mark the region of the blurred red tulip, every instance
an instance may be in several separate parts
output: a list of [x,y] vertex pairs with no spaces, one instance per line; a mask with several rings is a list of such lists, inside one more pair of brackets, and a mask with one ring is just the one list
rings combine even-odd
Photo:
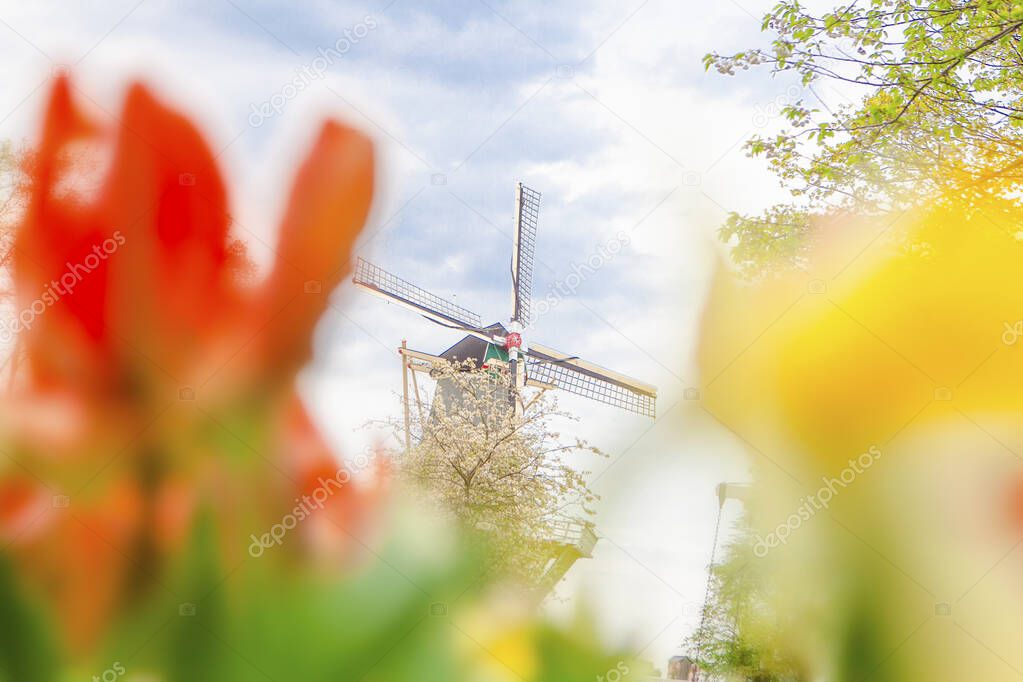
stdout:
[[[43,599],[64,628],[67,643],[78,652],[96,643],[113,615],[158,586],[174,552],[180,550],[199,509],[210,510],[228,542],[222,551],[229,560],[241,560],[250,534],[281,518],[315,478],[340,466],[305,413],[294,390],[294,375],[311,355],[311,335],[332,290],[347,272],[351,247],[368,214],[374,182],[373,150],[368,138],[335,122],[325,123],[298,173],[282,225],[276,260],[269,275],[255,287],[245,286],[238,249],[229,240],[231,221],[227,191],[210,148],[190,120],[163,105],[142,85],[131,86],[117,124],[106,127],[84,114],[74,102],[69,80],[55,82],[32,168],[29,204],[16,240],[15,277],[19,312],[14,324],[23,353],[22,372],[1,430],[11,461],[0,472],[0,534],[29,588]],[[365,521],[367,503],[348,485],[330,499],[330,516],[340,527]],[[81,149],[100,150],[111,158],[98,190],[90,189],[74,154]]]

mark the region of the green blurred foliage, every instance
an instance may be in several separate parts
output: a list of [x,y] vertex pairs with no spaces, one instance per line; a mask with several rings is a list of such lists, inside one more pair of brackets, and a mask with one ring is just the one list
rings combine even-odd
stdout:
[[[207,517],[197,522],[188,549],[171,572],[174,580],[155,589],[150,598],[133,605],[95,654],[62,670],[60,656],[43,613],[27,599],[5,561],[0,567],[0,680],[7,682],[45,682],[115,677],[115,667],[124,670],[123,680],[160,680],[166,682],[226,682],[234,680],[364,680],[368,682],[483,682],[487,680],[590,681],[629,657],[604,651],[584,616],[569,628],[557,627],[523,611],[523,619],[502,621],[507,615],[500,609],[489,612],[490,597],[508,588],[492,584],[483,539],[460,533],[441,522],[424,523],[424,510],[394,508],[387,543],[363,557],[358,566],[338,571],[300,571],[267,553],[232,567],[222,560],[214,524]],[[495,646],[476,626],[481,622],[508,633],[517,646]],[[512,603],[526,596],[512,591]]]

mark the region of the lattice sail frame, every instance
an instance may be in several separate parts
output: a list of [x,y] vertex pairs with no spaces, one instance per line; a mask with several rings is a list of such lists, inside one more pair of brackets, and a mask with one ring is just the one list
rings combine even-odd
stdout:
[[433,316],[456,325],[478,329],[482,327],[482,320],[477,314],[427,291],[361,258],[358,258],[353,279],[354,283],[405,304],[419,311]]
[[513,312],[511,318],[524,326],[529,324],[531,317],[532,288],[536,241],[541,197],[541,193],[519,183],[517,188],[516,229],[513,257]]
[[551,386],[600,402],[652,418],[656,418],[656,396],[640,393],[614,382],[601,378],[582,369],[568,364],[543,360],[527,355],[526,360],[526,374],[527,380]]

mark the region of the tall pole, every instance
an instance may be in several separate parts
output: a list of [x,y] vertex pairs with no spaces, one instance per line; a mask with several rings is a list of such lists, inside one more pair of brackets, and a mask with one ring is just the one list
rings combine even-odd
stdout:
[[515,346],[508,349],[509,355],[510,381],[510,400],[513,412],[517,417],[519,413],[518,384],[517,378],[518,374],[517,368],[518,362],[518,350]]
[[401,360],[402,368],[403,390],[403,406],[404,418],[406,455],[410,454],[411,448],[410,419],[408,380],[408,375],[409,369],[407,356],[404,354],[407,349],[407,341],[403,339],[399,353]]
[[520,344],[521,340],[517,333],[513,333],[517,343],[509,343],[507,348],[509,360],[510,388],[510,399],[512,404],[513,412],[516,417],[521,416],[523,408],[520,394],[520,390],[524,387],[525,363],[525,357],[521,352]]
[[707,611],[710,606],[710,600],[711,590],[714,583],[714,560],[717,555],[717,538],[721,528],[721,513],[724,509],[724,503],[727,498],[727,484],[718,484],[715,490],[717,494],[717,519],[714,523],[714,541],[710,549],[710,563],[707,567],[707,588],[704,592],[704,605],[700,612],[700,626],[698,630],[700,637],[697,644],[697,680],[703,679],[703,675],[699,668],[703,660],[703,638],[707,636],[703,629],[707,624]]

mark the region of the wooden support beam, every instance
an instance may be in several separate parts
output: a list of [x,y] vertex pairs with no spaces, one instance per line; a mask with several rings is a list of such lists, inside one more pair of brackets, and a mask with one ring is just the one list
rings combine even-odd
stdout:
[[423,409],[423,405],[419,390],[418,383],[415,371],[411,375],[418,414],[420,419],[420,429],[425,425],[426,418]]

